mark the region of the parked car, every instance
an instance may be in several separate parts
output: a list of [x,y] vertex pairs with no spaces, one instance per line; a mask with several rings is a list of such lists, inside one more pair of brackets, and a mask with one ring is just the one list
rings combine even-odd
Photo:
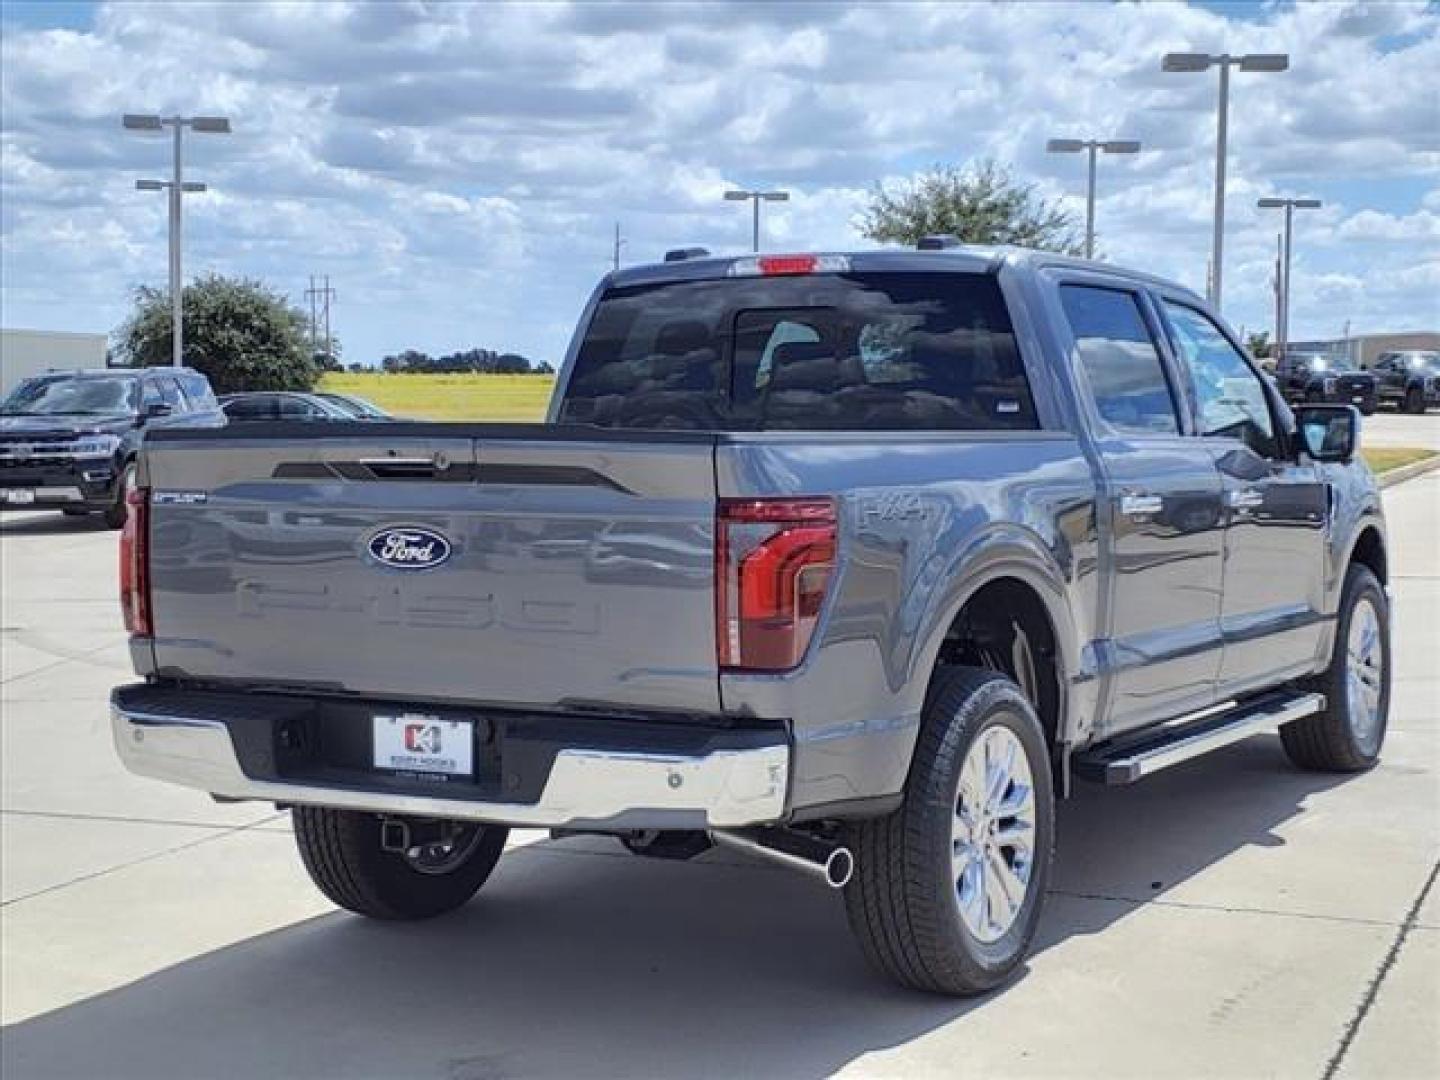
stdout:
[[229,421],[237,423],[284,420],[305,421],[341,421],[355,419],[353,412],[316,394],[278,391],[232,393],[221,397],[220,404]]
[[48,372],[21,381],[0,403],[0,509],[58,509],[71,517],[100,512],[109,526],[119,529],[126,517],[125,490],[143,434],[158,428],[219,426],[225,422],[205,376],[189,368],[105,369]]
[[1378,379],[1378,392],[1380,401],[1394,404],[1409,413],[1420,414],[1430,407],[1440,405],[1440,352],[1421,350],[1402,350],[1381,353],[1370,367],[1371,373]]
[[353,419],[368,420],[389,420],[396,418],[367,399],[356,395],[334,392],[318,391],[314,395],[346,411]]
[[1291,403],[1342,403],[1355,405],[1365,415],[1372,415],[1377,407],[1377,380],[1373,374],[1356,369],[1344,358],[1321,352],[1286,352],[1276,360],[1275,380],[1286,400]]
[[[880,971],[909,986],[964,995],[996,987],[1020,965],[1038,925],[1056,835],[1055,802],[1081,780],[1120,785],[1265,730],[1302,769],[1363,771],[1379,758],[1391,692],[1386,532],[1376,481],[1355,455],[1360,419],[1352,406],[1284,404],[1213,309],[1182,286],[1108,265],[1013,250],[949,250],[683,259],[609,274],[588,304],[544,424],[279,425],[259,444],[242,431],[156,433],[141,454],[142,514],[126,532],[123,601],[140,681],[112,694],[114,741],[128,769],[218,796],[290,805],[299,853],[316,886],[338,905],[378,919],[423,919],[464,905],[492,873],[512,826],[615,835],[641,855],[688,858],[716,842],[812,872],[838,888],[863,951]],[[264,543],[243,538],[264,517]]]

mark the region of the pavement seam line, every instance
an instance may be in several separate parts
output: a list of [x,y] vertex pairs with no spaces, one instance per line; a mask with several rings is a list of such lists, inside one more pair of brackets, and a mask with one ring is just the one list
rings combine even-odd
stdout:
[[16,897],[0,902],[0,910],[25,901],[37,898],[123,870],[127,869],[245,831],[281,817],[284,813],[278,813],[261,821],[219,830],[210,835],[167,848],[132,860],[99,870]]
[[1368,985],[1355,1014],[1348,1023],[1340,1042],[1322,1073],[1322,1080],[1334,1080],[1366,1017],[1372,1009],[1382,985],[1396,963],[1404,943],[1418,922],[1421,908],[1440,875],[1440,861],[1436,861],[1378,969]]
[[[111,823],[164,826],[205,829],[213,831],[235,828],[235,823],[200,822],[144,817],[129,817],[112,814],[101,814],[64,811],[41,811],[22,809],[0,809],[0,817],[13,816],[78,821],[102,821]],[[259,821],[243,824],[254,825],[273,820],[275,815],[268,814]]]
[[89,664],[89,658],[97,653],[113,648],[115,643],[111,643],[70,655],[60,657],[52,662],[35,669],[9,676],[0,680],[0,685],[8,685],[63,665],[69,663]]
[[1046,895],[1086,900],[1095,900],[1128,904],[1136,907],[1149,906],[1227,914],[1246,914],[1375,927],[1398,928],[1404,925],[1397,921],[1299,911],[1287,911],[1262,907],[1232,906],[1155,898],[1140,898],[1103,894],[1085,893],[1053,888]]

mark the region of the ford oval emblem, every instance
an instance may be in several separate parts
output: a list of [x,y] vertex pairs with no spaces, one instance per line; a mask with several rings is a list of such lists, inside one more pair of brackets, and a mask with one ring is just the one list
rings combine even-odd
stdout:
[[367,544],[368,552],[373,559],[384,566],[405,570],[428,570],[439,566],[448,560],[452,552],[452,546],[448,539],[437,531],[422,526],[388,526],[372,534]]

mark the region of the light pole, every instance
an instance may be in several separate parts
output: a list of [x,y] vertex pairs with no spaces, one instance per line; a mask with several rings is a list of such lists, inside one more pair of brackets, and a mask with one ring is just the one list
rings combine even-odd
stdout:
[[172,310],[172,365],[183,366],[182,260],[181,255],[182,203],[183,194],[205,191],[205,184],[183,182],[182,155],[182,134],[186,126],[199,133],[229,133],[231,129],[228,117],[164,117],[154,114],[125,114],[121,123],[126,130],[159,131],[168,126],[173,128],[173,178],[169,181],[136,181],[139,190],[167,190],[169,197],[169,276]]
[[1322,205],[1321,200],[1310,198],[1290,198],[1268,197],[1257,200],[1257,206],[1261,208],[1283,208],[1285,212],[1281,267],[1279,287],[1281,296],[1276,331],[1276,353],[1277,361],[1283,358],[1288,341],[1290,302],[1290,277],[1291,269],[1293,212],[1297,209],[1319,209]]
[[770,191],[735,189],[724,192],[724,198],[728,201],[751,201],[753,205],[753,217],[752,250],[758,253],[760,232],[760,205],[761,201],[774,202],[789,201],[789,192],[777,190]]
[[1201,72],[1213,66],[1219,67],[1219,91],[1212,250],[1212,268],[1209,285],[1209,301],[1218,308],[1222,297],[1224,205],[1228,120],[1229,77],[1232,65],[1246,72],[1284,72],[1289,66],[1289,54],[1249,54],[1243,55],[1192,53],[1169,53],[1162,58],[1162,70],[1168,72]]
[[1049,139],[1046,146],[1047,151],[1053,153],[1076,153],[1088,150],[1088,174],[1086,212],[1085,257],[1091,260],[1094,256],[1094,231],[1097,152],[1111,154],[1135,154],[1141,149],[1141,142],[1133,140],[1105,140]]

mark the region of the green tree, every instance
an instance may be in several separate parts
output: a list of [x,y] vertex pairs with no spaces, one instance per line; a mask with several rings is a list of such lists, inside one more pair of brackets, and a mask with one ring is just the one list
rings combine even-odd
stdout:
[[988,158],[964,167],[938,165],[892,185],[876,184],[859,224],[862,234],[872,240],[913,246],[924,236],[950,233],[965,243],[1014,245],[1074,255],[1083,254],[1084,247],[1074,216],[1054,202],[1038,195],[1033,184],[1017,181],[1008,168]]
[[1260,331],[1247,334],[1246,344],[1249,350],[1256,359],[1265,359],[1271,356],[1272,348],[1268,331]]
[[[307,340],[307,317],[281,294],[252,279],[226,277],[213,274],[200,278],[183,289],[184,363],[206,374],[217,394],[249,390],[309,390],[322,373],[324,357],[312,355]],[[171,305],[168,291],[142,286],[135,291],[135,310],[116,333],[119,352],[127,363],[138,366],[162,366],[171,363]]]

